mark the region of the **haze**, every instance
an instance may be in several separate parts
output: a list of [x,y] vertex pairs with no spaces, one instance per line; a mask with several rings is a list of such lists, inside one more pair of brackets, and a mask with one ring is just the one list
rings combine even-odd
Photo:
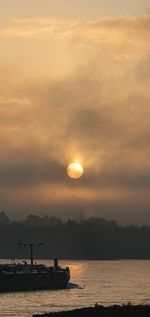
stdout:
[[[150,115],[150,1],[106,0],[108,1],[88,0],[57,0],[53,1],[31,0],[22,1],[16,0],[0,0],[0,53],[0,143],[1,147],[0,162],[0,208],[8,213],[12,217],[21,218],[30,213],[55,215],[61,217],[79,218],[81,214],[115,219],[121,223],[150,224],[150,149],[149,145],[150,135],[149,119]],[[84,176],[78,180],[72,180],[67,176],[66,169],[68,164],[76,160],[84,165]]]

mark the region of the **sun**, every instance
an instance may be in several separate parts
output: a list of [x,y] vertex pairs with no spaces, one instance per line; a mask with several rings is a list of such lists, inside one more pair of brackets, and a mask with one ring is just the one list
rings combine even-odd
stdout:
[[74,163],[69,164],[67,168],[67,170],[68,176],[74,179],[76,179],[80,178],[83,174],[84,170],[83,171],[83,167],[80,163],[76,162],[72,162]]

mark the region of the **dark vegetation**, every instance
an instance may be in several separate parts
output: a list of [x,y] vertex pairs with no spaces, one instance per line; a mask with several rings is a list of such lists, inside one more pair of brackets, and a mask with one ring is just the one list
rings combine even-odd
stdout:
[[18,247],[18,243],[29,243],[33,242],[38,243],[44,243],[44,248],[42,249],[37,247],[35,250],[35,256],[42,258],[51,258],[55,257],[67,259],[150,259],[150,227],[144,226],[137,227],[133,225],[124,227],[119,225],[114,221],[109,221],[105,219],[97,218],[90,218],[79,222],[72,220],[64,221],[55,217],[48,217],[50,216],[41,217],[34,215],[30,215],[23,221],[10,221],[5,213],[1,211],[0,216],[0,258],[25,258],[29,257],[29,249],[26,247],[19,251]]
[[150,315],[150,306],[146,305],[144,306],[140,305],[136,306],[128,305],[121,306],[115,305],[110,307],[98,306],[94,308],[86,308],[78,309],[71,311],[64,312],[52,313],[40,315],[35,315],[32,317],[40,317],[38,316],[45,317],[149,317]]

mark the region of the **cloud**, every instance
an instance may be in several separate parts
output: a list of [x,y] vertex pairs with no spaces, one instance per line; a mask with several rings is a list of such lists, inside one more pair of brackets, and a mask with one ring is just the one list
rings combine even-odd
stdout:
[[15,38],[52,39],[50,38],[59,39],[64,39],[68,41],[73,41],[78,42],[78,44],[87,45],[87,41],[90,41],[92,45],[95,43],[101,45],[101,49],[108,54],[115,54],[117,59],[121,56],[128,58],[141,54],[146,50],[150,50],[149,38],[150,24],[150,15],[146,15],[140,18],[130,17],[106,18],[99,21],[79,21],[74,20],[70,21],[66,20],[65,21],[52,18],[44,18],[23,19],[13,20],[9,26],[0,29],[0,38]]
[[[71,21],[62,21],[45,18],[16,20],[6,29],[0,30],[1,41],[7,40],[8,47],[13,39],[17,49],[18,42],[25,38],[24,44],[30,58],[26,60],[26,54],[23,50],[19,51],[21,58],[10,68],[3,62],[3,71],[0,76],[1,81],[0,114],[0,142],[1,146],[0,165],[0,184],[1,192],[0,196],[3,208],[30,208],[35,210],[51,208],[56,211],[62,207],[62,212],[68,213],[71,207],[82,209],[88,205],[92,206],[99,215],[104,215],[101,208],[112,213],[111,219],[116,215],[115,207],[117,206],[117,218],[126,219],[118,210],[133,209],[134,202],[139,215],[142,203],[145,209],[145,217],[143,221],[150,221],[148,213],[150,181],[149,145],[150,133],[149,121],[150,113],[149,103],[150,97],[149,87],[150,83],[150,65],[149,61],[150,51],[149,39],[150,19],[148,15],[140,18],[123,17],[103,20],[95,22]],[[68,178],[66,172],[67,165],[74,160],[81,161],[85,170],[84,177],[78,181],[74,181]],[[42,52],[49,50],[46,58],[41,54],[34,58],[34,54],[42,48]],[[55,67],[57,66],[59,75],[59,64],[61,68],[61,76],[55,76]],[[53,65],[52,74],[49,67],[49,59]],[[36,70],[34,74],[32,66],[32,60]],[[65,53],[68,57],[63,65]],[[28,77],[23,75],[27,68]],[[11,62],[11,53],[7,52]],[[34,45],[30,46],[32,37]],[[129,211],[126,217],[129,219]]]

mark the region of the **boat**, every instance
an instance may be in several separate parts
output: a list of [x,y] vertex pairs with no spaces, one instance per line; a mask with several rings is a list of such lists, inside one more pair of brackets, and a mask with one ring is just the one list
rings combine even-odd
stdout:
[[31,254],[31,263],[29,264],[25,261],[21,262],[23,263],[0,264],[0,293],[9,292],[31,291],[36,290],[62,289],[67,287],[70,277],[70,271],[69,267],[61,268],[58,263],[58,259],[54,258],[54,264],[51,266],[45,266],[47,265],[33,263],[33,248],[34,244],[30,244]]

